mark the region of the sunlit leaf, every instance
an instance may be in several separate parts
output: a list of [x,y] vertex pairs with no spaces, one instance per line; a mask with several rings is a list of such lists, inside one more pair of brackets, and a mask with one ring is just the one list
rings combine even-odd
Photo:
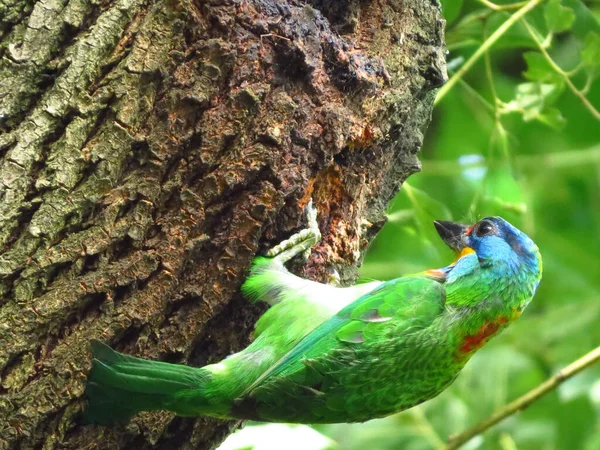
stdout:
[[507,109],[517,111],[521,113],[525,121],[540,120],[545,123],[554,127],[558,127],[562,126],[560,117],[553,110],[549,109],[549,105],[553,104],[561,93],[563,89],[563,83],[537,83],[523,83],[518,85],[515,99],[507,104]]
[[544,16],[549,30],[553,32],[563,32],[569,30],[575,20],[575,13],[571,8],[562,6],[560,0],[550,0],[544,9]]

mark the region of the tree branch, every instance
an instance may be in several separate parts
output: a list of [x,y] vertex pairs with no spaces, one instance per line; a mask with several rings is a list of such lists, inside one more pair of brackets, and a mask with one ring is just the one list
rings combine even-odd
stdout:
[[591,365],[600,359],[600,346],[599,346],[560,371],[556,374],[524,395],[509,404],[502,407],[490,416],[472,427],[458,434],[450,436],[446,444],[439,450],[452,450],[457,449],[474,437],[513,414],[526,408],[556,388],[565,381]]

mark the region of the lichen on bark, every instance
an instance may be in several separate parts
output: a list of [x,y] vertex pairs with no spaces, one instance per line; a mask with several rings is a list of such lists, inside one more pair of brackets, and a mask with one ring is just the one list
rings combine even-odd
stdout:
[[239,422],[175,418],[167,412],[141,414],[126,425],[111,427],[82,426],[78,421],[89,363],[88,339],[99,338],[126,352],[150,358],[195,365],[214,362],[246,345],[261,307],[247,305],[238,292],[253,256],[302,226],[303,209],[311,196],[317,206],[323,237],[302,273],[314,279],[324,280],[334,265],[347,283],[353,279],[362,254],[384,222],[384,209],[406,177],[420,168],[416,154],[430,116],[434,90],[445,78],[440,8],[433,3],[414,0],[357,1],[186,0],[142,1],[42,0],[34,3],[6,1],[0,5],[0,392],[0,448],[214,448]]

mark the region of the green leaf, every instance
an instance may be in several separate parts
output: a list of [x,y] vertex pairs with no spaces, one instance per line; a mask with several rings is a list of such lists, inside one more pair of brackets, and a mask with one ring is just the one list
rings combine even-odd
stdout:
[[533,82],[531,83],[523,83],[518,85],[515,99],[508,104],[508,107],[523,113],[523,116],[526,121],[535,118],[547,105],[551,104],[557,99],[561,92],[563,87],[561,83],[545,83]]
[[545,124],[556,130],[560,131],[564,128],[566,124],[566,120],[562,114],[561,111],[554,107],[546,107],[541,113],[536,116],[536,119]]
[[447,206],[432,197],[425,191],[415,188],[407,183],[405,182],[402,188],[410,200],[414,207],[417,220],[421,220],[425,223],[427,228],[431,229],[430,223],[433,219],[452,220],[452,215]]
[[528,67],[527,71],[523,73],[524,77],[532,81],[549,82],[556,82],[560,80],[560,75],[556,73],[545,57],[540,52],[526,52],[524,55]]
[[453,23],[459,15],[463,4],[463,0],[441,0],[442,8],[443,15],[447,22],[447,26]]
[[[483,36],[489,36],[511,17],[510,13],[502,11],[494,13],[485,20],[481,20],[482,17],[486,17],[490,9],[484,8],[482,9],[476,9],[469,13],[461,17],[457,23],[446,31],[446,44],[450,52],[458,52],[459,50],[468,48],[475,49],[481,45],[483,40]],[[494,50],[507,49],[533,48],[534,44],[524,27],[510,27],[494,45]]]
[[561,81],[554,83],[544,83],[536,82],[518,84],[515,99],[508,103],[506,106],[507,111],[515,111],[521,113],[525,122],[537,120],[555,129],[560,129],[565,125],[565,120],[558,109],[550,107],[556,100],[562,92],[564,85]]
[[461,17],[461,20],[452,26],[447,26],[445,34],[446,44],[449,51],[452,52],[462,48],[467,48],[471,47],[475,48],[481,45],[483,25],[481,21],[476,19],[477,14],[482,14],[485,9],[478,9],[470,13]]
[[488,213],[499,214],[514,220],[513,216],[507,216],[507,214],[520,215],[526,212],[527,208],[522,189],[517,181],[511,168],[506,163],[489,169],[485,179],[485,188],[482,206]]
[[544,16],[548,27],[551,32],[563,32],[569,30],[575,20],[575,14],[572,8],[562,6],[560,0],[550,0],[544,9]]
[[571,30],[571,34],[578,40],[583,41],[588,33],[593,31],[600,33],[600,22],[593,12],[590,8],[592,4],[591,1],[588,7],[582,0],[562,0],[562,5],[572,8],[575,14],[576,18],[574,25]]
[[582,63],[585,67],[590,68],[595,68],[600,66],[600,34],[596,32],[591,32],[587,34],[584,43],[584,45],[581,51],[581,57]]
[[434,227],[432,226],[433,220],[452,220],[452,215],[446,205],[432,197],[425,191],[415,188],[406,181],[402,187],[402,191],[408,198],[415,212],[414,219],[421,237],[432,243],[440,248],[444,248]]
[[[499,40],[494,45],[494,50],[507,49],[532,48],[534,47],[530,36],[523,26],[513,26],[503,33]],[[491,15],[488,19],[484,21],[484,32],[486,36],[490,36],[494,32],[508,20],[510,20],[512,13],[501,11]]]

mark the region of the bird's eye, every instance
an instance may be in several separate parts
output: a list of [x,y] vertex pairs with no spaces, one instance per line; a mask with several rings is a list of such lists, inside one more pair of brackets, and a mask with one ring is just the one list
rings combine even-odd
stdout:
[[478,237],[482,237],[488,235],[493,234],[495,230],[495,227],[491,222],[487,221],[483,221],[478,224],[478,225],[475,231],[476,236]]

